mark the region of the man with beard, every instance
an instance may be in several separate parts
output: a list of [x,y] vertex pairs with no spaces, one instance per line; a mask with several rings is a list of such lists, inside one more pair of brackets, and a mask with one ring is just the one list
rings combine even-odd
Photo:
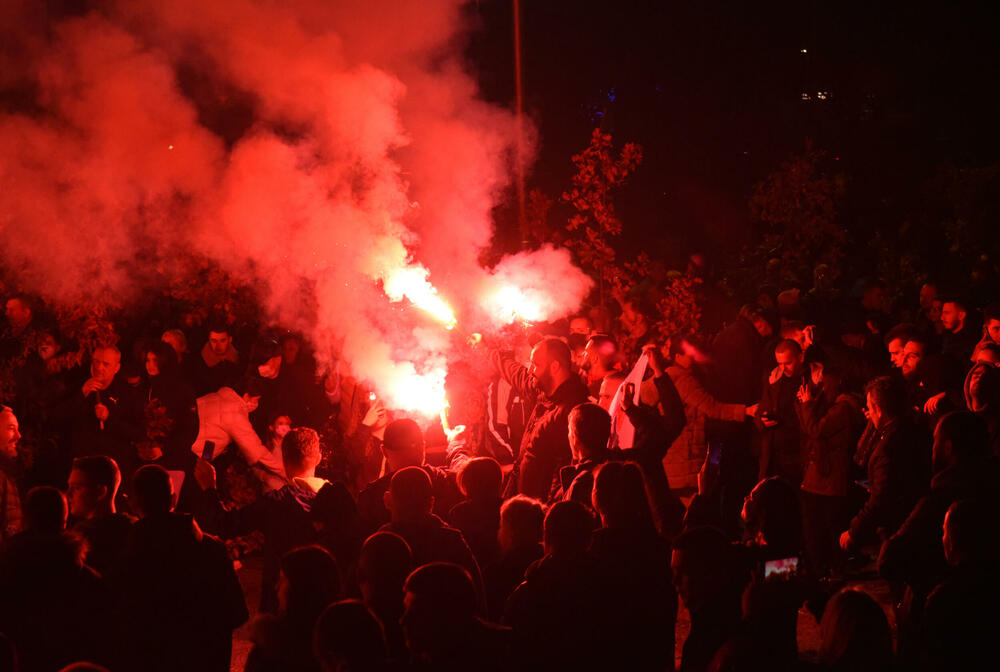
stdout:
[[513,471],[517,492],[545,501],[549,498],[555,475],[560,467],[570,462],[570,450],[568,440],[568,416],[571,409],[587,400],[588,390],[572,369],[570,348],[558,338],[549,337],[542,340],[532,350],[529,370],[496,350],[490,355],[495,370],[521,395],[538,399],[528,419],[521,442],[520,459]]
[[620,359],[616,342],[609,336],[601,334],[596,334],[588,340],[585,348],[581,368],[592,400],[598,400],[602,384],[606,376],[612,372],[618,370],[619,359]]

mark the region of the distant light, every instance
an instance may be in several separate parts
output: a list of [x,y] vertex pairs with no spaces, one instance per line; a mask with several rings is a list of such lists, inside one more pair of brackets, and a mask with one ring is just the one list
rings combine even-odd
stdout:
[[826,91],[819,91],[816,95],[817,99],[822,100],[826,100],[831,97],[830,93]]
[[802,48],[800,51],[800,53],[804,54],[808,53],[806,48]]
[[808,101],[812,99],[809,93],[805,92],[804,91],[801,95],[801,99],[804,101]]
[[174,148],[175,147],[171,144],[172,145],[168,145],[168,150],[173,150]]

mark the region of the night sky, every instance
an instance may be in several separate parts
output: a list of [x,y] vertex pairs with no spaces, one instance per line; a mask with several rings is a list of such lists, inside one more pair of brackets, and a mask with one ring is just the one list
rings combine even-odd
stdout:
[[[584,147],[595,124],[614,134],[616,143],[635,141],[645,148],[645,161],[619,200],[631,244],[656,238],[664,253],[688,248],[733,245],[749,237],[747,200],[754,185],[810,140],[850,173],[852,201],[844,209],[876,226],[898,226],[899,210],[880,213],[880,208],[915,191],[943,165],[978,166],[997,162],[1000,155],[997,24],[986,3],[876,3],[778,2],[772,3],[560,2],[527,0],[523,5],[525,107],[540,130],[541,146],[529,186],[558,197],[572,175],[571,155]],[[469,9],[474,28],[468,52],[487,98],[510,105],[514,95],[511,0],[481,0]]]

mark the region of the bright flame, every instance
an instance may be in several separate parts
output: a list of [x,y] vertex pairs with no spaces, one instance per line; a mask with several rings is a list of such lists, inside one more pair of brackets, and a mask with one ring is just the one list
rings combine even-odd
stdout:
[[446,374],[444,368],[438,368],[424,374],[410,374],[397,381],[386,393],[389,398],[392,407],[401,410],[414,412],[427,417],[432,417],[440,414],[447,405],[444,381]]
[[448,305],[438,296],[436,288],[427,280],[428,270],[420,265],[397,269],[389,272],[383,277],[383,285],[386,295],[393,301],[400,301],[405,297],[418,307],[432,315],[436,319],[444,324],[446,328],[452,329],[457,323],[454,313]]
[[523,322],[532,322],[539,321],[544,318],[542,309],[538,302],[530,299],[517,287],[511,285],[505,285],[498,290],[493,297],[491,303],[494,313],[502,320],[508,322],[516,320]]

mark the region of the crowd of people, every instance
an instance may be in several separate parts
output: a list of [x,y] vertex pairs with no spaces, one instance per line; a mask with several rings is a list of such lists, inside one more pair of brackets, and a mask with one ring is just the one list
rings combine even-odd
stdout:
[[[818,268],[812,288],[765,286],[749,304],[721,315],[711,337],[656,331],[652,287],[620,298],[620,316],[598,309],[467,351],[487,374],[469,377],[452,426],[428,426],[383,406],[376,381],[358,381],[334,365],[319,371],[307,341],[299,334],[245,323],[228,313],[177,312],[115,325],[118,339],[78,356],[35,296],[9,296],[0,347],[6,404],[0,418],[0,670],[230,670],[233,632],[253,617],[246,670],[509,670],[618,669],[655,670],[989,670],[992,638],[1000,632],[998,611],[1000,404],[1000,304],[981,305],[926,283],[913,304],[891,309],[887,285],[876,280],[839,292]],[[260,605],[248,605],[237,571],[254,556],[261,561]],[[891,613],[856,584],[865,571],[878,573],[892,599]],[[799,651],[798,623],[805,614],[819,623],[818,651]],[[676,629],[682,607],[691,625],[685,634]]]

